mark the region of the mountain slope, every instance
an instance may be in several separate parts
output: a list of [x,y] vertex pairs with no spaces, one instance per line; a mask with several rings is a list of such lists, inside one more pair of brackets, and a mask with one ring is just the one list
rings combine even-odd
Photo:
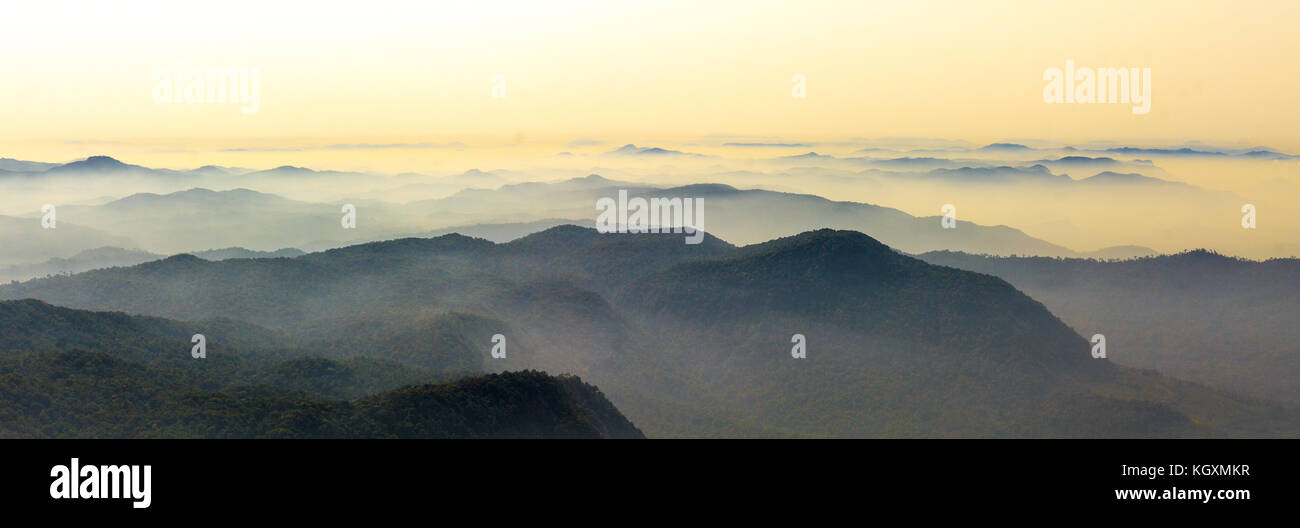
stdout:
[[926,253],[919,257],[929,262],[999,276],[1041,301],[1084,335],[1106,334],[1111,358],[1118,363],[1147,368],[1238,392],[1300,403],[1300,388],[1294,381],[1300,374],[1300,328],[1294,319],[1300,311],[1300,259],[1275,259],[1264,262],[1241,260],[1200,250],[1176,254],[1112,262],[1080,259],[1002,258],[947,252]]
[[0,216],[0,247],[5,248],[0,254],[0,266],[27,265],[55,258],[66,258],[87,250],[109,246],[128,248],[135,248],[135,243],[129,239],[84,226],[94,224],[80,224],[68,221],[60,207],[56,212],[54,228],[43,228],[41,217],[25,218]]
[[639,438],[643,435],[592,386],[572,377],[554,377],[538,372],[508,373],[466,378],[450,383],[406,387],[348,402],[312,399],[296,392],[265,386],[247,386],[218,391],[200,390],[168,380],[168,374],[96,352],[75,351],[46,353],[0,362],[0,437],[17,438],[284,438],[307,437],[350,438]]
[[[406,355],[412,344],[392,334],[366,351],[357,346],[363,336],[351,334],[353,341],[332,342],[337,336],[318,336],[303,343],[288,336],[234,321],[182,322],[112,313],[78,311],[29,300],[0,302],[0,437],[641,437],[641,433],[607,401],[598,389],[572,377],[554,377],[538,372],[518,372],[460,378],[478,367],[430,363],[427,356],[457,357],[456,343],[438,339],[416,342],[433,347],[414,357]],[[207,358],[191,357],[190,335],[195,331],[208,332]],[[434,335],[455,331],[453,321],[433,321]],[[480,359],[485,351],[464,351]]]
[[17,281],[52,275],[70,274],[110,267],[134,265],[162,258],[162,256],[144,251],[109,247],[100,247],[79,252],[66,258],[54,258],[40,263],[13,265],[0,269],[0,282]]

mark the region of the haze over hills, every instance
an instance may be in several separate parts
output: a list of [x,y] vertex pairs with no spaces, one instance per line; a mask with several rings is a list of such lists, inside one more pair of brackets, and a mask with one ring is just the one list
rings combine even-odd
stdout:
[[[719,154],[689,155],[669,146],[623,146],[612,153],[598,146],[564,159],[532,160],[533,166],[423,174],[330,170],[291,165],[259,170],[206,165],[197,169],[152,169],[101,155],[60,165],[12,160],[5,166],[28,170],[0,177],[0,208],[12,216],[34,215],[42,202],[75,208],[68,220],[133,240],[138,248],[166,255],[227,245],[263,250],[293,247],[314,250],[480,224],[528,223],[554,218],[583,223],[595,214],[580,188],[623,186],[633,192],[700,190],[703,182],[729,185],[737,192],[717,198],[765,208],[747,215],[729,206],[709,230],[738,243],[752,243],[824,227],[860,230],[908,252],[951,250],[1007,255],[1082,256],[1099,248],[1140,245],[1166,254],[1197,246],[1251,258],[1297,255],[1299,233],[1288,223],[1269,222],[1248,233],[1240,228],[1243,204],[1252,204],[1262,213],[1285,209],[1276,198],[1300,192],[1300,183],[1287,168],[1296,158],[1267,148],[1175,147],[1084,145],[1077,148],[1008,141],[982,146],[947,142],[937,149],[920,140],[863,142],[790,144],[819,148],[807,154],[789,155],[790,146],[723,147]],[[221,219],[213,211],[193,210],[193,218],[173,209],[161,212],[159,221],[74,204],[100,203],[103,196],[124,190],[176,200],[205,188],[221,193],[249,190],[290,201],[279,206],[249,200]],[[945,205],[955,205],[957,219],[975,228],[1006,226],[1021,233],[932,233],[901,225],[887,213],[865,211],[873,206],[928,220]],[[354,233],[329,231],[337,222],[321,223],[348,202],[365,211]],[[255,224],[254,217],[277,235],[245,240],[242,222]],[[18,260],[26,264],[94,248],[79,247],[72,251]],[[1225,184],[1222,175],[1241,172],[1260,175]],[[762,192],[786,194],[783,200],[754,198]],[[194,243],[192,238],[215,237],[208,244]],[[830,205],[809,205],[818,196]],[[582,177],[600,173],[600,181]]]
[[300,202],[246,189],[219,191],[197,188],[166,194],[140,193],[100,205],[70,205],[59,208],[59,218],[117,233],[129,233],[149,251],[171,254],[236,244],[260,251],[293,246],[314,250],[414,233],[427,233],[449,225],[527,223],[557,219],[596,218],[593,206],[600,198],[617,196],[622,189],[632,197],[695,197],[707,200],[705,229],[722,237],[751,242],[794,233],[819,226],[861,229],[914,253],[939,248],[1006,254],[1075,255],[1072,250],[1033,238],[1007,226],[987,227],[959,219],[957,229],[942,229],[938,218],[916,218],[894,209],[862,203],[836,202],[815,196],[759,190],[741,190],[725,185],[695,185],[663,189],[624,182],[616,182],[593,175],[561,182],[504,185],[500,190],[465,190],[443,199],[397,204],[356,201],[356,229],[343,229],[340,205]]
[[[0,418],[0,437],[420,437],[637,438],[643,435],[594,388],[575,377],[555,377],[535,371],[486,375],[448,362],[441,368],[378,357],[399,356],[405,347],[422,346],[432,355],[463,354],[443,341],[390,340],[381,354],[329,358],[332,348],[319,340],[306,345],[278,333],[231,321],[183,322],[59,308],[35,301],[0,302]],[[208,331],[214,338],[205,358],[191,358],[191,333]],[[454,324],[440,326],[442,332],[457,332]]]
[[[924,264],[860,233],[821,230],[753,246],[736,247],[710,236],[699,246],[684,245],[679,234],[608,234],[562,225],[503,245],[457,235],[370,243],[287,259],[208,261],[185,257],[0,287],[0,299],[35,298],[78,309],[115,310],[186,320],[236,318],[294,336],[312,336],[319,329],[367,323],[386,336],[384,325],[420,329],[420,319],[455,312],[486,318],[463,338],[486,351],[493,333],[505,334],[511,348],[507,360],[484,359],[486,364],[574,373],[595,384],[640,428],[653,436],[1263,436],[1294,434],[1300,425],[1294,410],[1090,358],[1089,343],[1037,303],[998,278]],[[791,337],[798,332],[807,338],[807,359],[791,358]]]
[[1005,258],[949,252],[926,253],[917,257],[928,262],[1001,277],[1041,302],[1083,335],[1102,333],[1107,337],[1108,357],[1119,364],[1158,369],[1164,373],[1237,392],[1300,404],[1300,389],[1294,381],[1300,374],[1300,327],[1293,318],[1300,313],[1300,259],[1274,259],[1262,262],[1237,259],[1199,250],[1179,254],[1110,262],[1077,259]]
[[[725,239],[749,244],[822,226],[861,230],[908,251],[929,247],[980,247],[993,254],[1024,254],[1069,255],[1074,251],[1032,237],[1006,226],[982,226],[959,219],[958,229],[942,229],[938,218],[917,218],[895,209],[863,203],[837,202],[815,196],[759,190],[743,190],[724,185],[692,185],[680,187],[658,188],[608,180],[592,174],[586,178],[551,184],[507,185],[496,191],[464,191],[447,198],[406,204],[407,209],[416,212],[426,210],[437,211],[429,216],[434,222],[444,222],[453,217],[490,222],[513,204],[546,204],[545,209],[535,210],[534,216],[572,218],[592,215],[592,205],[600,198],[617,197],[620,190],[626,190],[628,198],[679,197],[704,198],[705,204],[704,230]],[[474,214],[478,210],[491,211],[486,214]]]
[[77,273],[102,268],[133,265],[161,258],[159,255],[140,250],[125,249],[108,246],[82,251],[68,258],[54,258],[44,262],[33,264],[21,264],[0,268],[0,282],[19,281],[52,275]]
[[[70,274],[111,267],[128,266],[165,258],[165,256],[140,250],[125,249],[107,246],[83,251],[67,258],[54,258],[41,263],[16,265],[0,268],[0,282],[19,281],[48,276]],[[293,248],[285,248],[274,251],[257,251],[234,247],[193,252],[193,255],[206,260],[223,260],[235,258],[267,258],[294,257],[302,255],[303,251]]]
[[240,246],[259,251],[270,251],[287,247],[309,247],[327,241],[340,245],[355,240],[366,240],[402,229],[403,225],[384,213],[390,209],[383,207],[366,208],[355,229],[342,229],[342,204],[320,204],[300,202],[246,189],[222,191],[195,188],[167,194],[139,193],[101,205],[89,206],[68,205],[59,209],[59,216],[71,222],[88,223],[113,232],[132,233],[150,251],[167,254],[197,251],[211,248]]
[[115,235],[56,218],[55,229],[43,229],[40,218],[23,218],[0,216],[0,247],[5,248],[0,254],[0,266],[40,262],[54,258],[67,257],[89,249],[110,246],[132,249],[137,247],[135,242],[129,238]]

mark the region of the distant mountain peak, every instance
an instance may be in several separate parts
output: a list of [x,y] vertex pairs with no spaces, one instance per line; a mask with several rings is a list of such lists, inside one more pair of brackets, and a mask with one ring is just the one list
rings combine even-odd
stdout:
[[1187,147],[1175,149],[1155,148],[1125,147],[1116,147],[1105,150],[1108,152],[1137,155],[1144,154],[1174,156],[1225,156],[1223,152],[1207,150],[1199,150]]
[[868,235],[857,231],[824,228],[741,248],[749,255],[792,255],[802,258],[817,260],[829,258],[841,259],[845,257],[892,260],[903,257],[893,249]]
[[1122,173],[1111,171],[1104,171],[1093,176],[1079,180],[1080,182],[1095,183],[1175,183],[1160,179],[1146,176],[1139,173]]
[[163,203],[169,201],[198,201],[209,202],[215,200],[249,200],[253,199],[264,200],[285,200],[277,195],[268,194],[244,188],[239,188],[223,191],[218,191],[201,187],[195,187],[188,189],[174,192],[163,195],[152,193],[138,193],[104,204],[104,207],[121,207],[145,204]]
[[634,144],[630,143],[609,152],[606,154],[621,155],[674,155],[697,156],[699,154],[691,154],[679,151],[654,147],[638,147]]
[[980,150],[993,151],[1004,151],[1027,150],[1033,150],[1029,147],[1021,144],[1009,143],[993,143],[980,148]]
[[785,156],[781,159],[829,159],[833,158],[833,156],[816,153],[815,151],[809,151],[809,152],[802,154],[797,155]]
[[164,271],[180,271],[191,270],[209,263],[210,262],[191,254],[185,253],[173,255],[162,259],[137,265],[136,268],[153,272]]
[[1076,162],[1099,162],[1108,163],[1117,161],[1113,158],[1109,157],[1094,157],[1075,155],[1068,156],[1064,156],[1054,161],[1067,163]]
[[103,155],[97,155],[86,158],[85,162],[90,164],[101,165],[125,165],[125,164],[111,157]]
[[497,245],[493,242],[456,233],[450,233],[443,235],[429,238],[411,237],[372,242],[331,249],[323,252],[310,254],[319,258],[332,258],[358,256],[372,258],[376,255],[422,255],[442,252],[473,251],[489,250]]
[[145,168],[127,164],[108,156],[98,155],[89,157],[84,160],[69,163],[51,168],[48,172],[71,172],[94,171],[117,171],[131,169],[143,169]]

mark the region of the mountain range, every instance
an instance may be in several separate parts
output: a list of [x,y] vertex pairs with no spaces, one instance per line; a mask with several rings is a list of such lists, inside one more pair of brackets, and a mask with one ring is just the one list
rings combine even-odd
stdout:
[[[440,372],[529,369],[577,375],[597,386],[619,410],[649,436],[1023,437],[1028,436],[1286,436],[1300,431],[1300,418],[1292,407],[1179,380],[1090,356],[1090,343],[1040,303],[994,276],[927,264],[859,232],[824,229],[739,247],[708,234],[701,245],[685,245],[678,234],[605,234],[575,226],[559,226],[503,244],[458,235],[373,242],[290,258],[207,261],[183,255],[144,264],[0,286],[0,299],[36,299],[79,310],[114,311],[193,322],[238,320],[284,337],[282,348],[322,350],[330,360],[340,354],[417,365]],[[242,338],[219,325],[205,332],[210,344]],[[489,358],[496,333],[509,343],[507,359]],[[806,358],[792,357],[796,334],[804,339]],[[429,363],[429,357],[466,358]]]

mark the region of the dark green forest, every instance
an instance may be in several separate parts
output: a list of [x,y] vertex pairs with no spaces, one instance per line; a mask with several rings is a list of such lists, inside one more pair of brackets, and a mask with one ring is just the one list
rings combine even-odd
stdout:
[[[635,438],[642,434],[594,387],[573,376],[553,376],[533,370],[486,375],[464,367],[464,357],[452,362],[436,356],[469,354],[449,344],[464,338],[449,336],[462,317],[435,321],[427,331],[403,344],[397,336],[387,336],[395,357],[406,357],[422,346],[429,357],[410,362],[376,357],[333,359],[316,354],[322,350],[339,357],[350,342],[314,342],[311,348],[294,348],[284,336],[246,324],[223,321],[188,322],[66,309],[30,300],[0,303],[0,437],[204,437],[237,438],[289,437],[372,438],[399,437],[466,438],[498,437]],[[192,358],[189,338],[196,327],[231,340],[208,350],[206,358]],[[427,343],[419,340],[430,335],[436,338]]]

